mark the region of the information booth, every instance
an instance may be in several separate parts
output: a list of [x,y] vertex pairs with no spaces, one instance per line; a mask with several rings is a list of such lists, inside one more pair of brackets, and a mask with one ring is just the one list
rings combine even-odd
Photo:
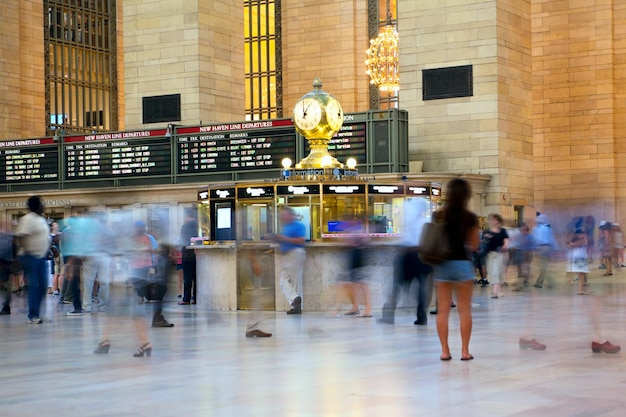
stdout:
[[[210,277],[205,278],[216,281],[209,285],[203,285],[204,274],[199,275],[199,303],[204,298],[212,300],[207,307],[217,309],[251,309],[282,310],[287,308],[279,286],[280,253],[276,244],[265,239],[267,233],[280,233],[279,212],[281,207],[288,206],[294,209],[306,229],[306,245],[307,257],[304,280],[304,308],[310,310],[325,310],[332,301],[331,288],[347,269],[345,252],[346,238],[356,233],[369,240],[373,248],[370,259],[374,271],[380,270],[377,276],[390,277],[393,255],[402,241],[405,222],[419,216],[429,217],[440,204],[441,186],[435,183],[395,180],[368,181],[355,179],[351,181],[297,182],[279,181],[272,183],[238,183],[209,188],[199,203],[201,216],[210,217],[200,220],[200,224],[209,224],[211,228],[205,236],[210,237],[203,247],[197,249],[198,259],[213,258],[207,262]],[[382,302],[384,292],[382,286],[372,285],[375,302]],[[225,290],[228,294],[216,294],[218,288]],[[232,265],[232,271],[221,266]],[[212,294],[204,294],[203,287]]]

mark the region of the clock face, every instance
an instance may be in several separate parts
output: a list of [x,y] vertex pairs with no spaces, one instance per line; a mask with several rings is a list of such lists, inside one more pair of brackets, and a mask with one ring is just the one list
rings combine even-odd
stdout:
[[294,109],[294,121],[297,127],[305,131],[311,130],[317,127],[322,118],[322,107],[320,101],[314,98],[305,98],[298,103]]
[[331,99],[326,106],[326,117],[329,125],[334,131],[338,131],[341,127],[343,123],[343,112],[341,107],[337,101],[333,99]]

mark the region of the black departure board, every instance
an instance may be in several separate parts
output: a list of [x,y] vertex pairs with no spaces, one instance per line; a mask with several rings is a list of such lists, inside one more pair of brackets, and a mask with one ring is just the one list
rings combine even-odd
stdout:
[[[367,131],[367,122],[344,122],[343,126],[337,134],[333,137],[329,143],[328,149],[330,154],[344,164],[351,157],[357,159],[357,164],[362,165],[367,163],[367,152],[366,141]],[[305,141],[305,154],[308,154],[310,150],[309,144]]]
[[54,182],[59,181],[59,150],[58,146],[52,138],[41,138],[39,139],[11,140],[0,142],[0,177],[4,183],[49,182]]
[[283,158],[289,158],[293,161],[296,156],[296,136],[294,127],[290,120],[271,120],[220,125],[181,128],[177,130],[177,174],[190,174],[264,169],[281,169]]
[[165,130],[157,130],[155,131],[128,132],[100,134],[66,137],[64,141],[64,160],[66,176],[66,180],[107,179],[121,177],[152,176],[171,175],[171,142],[169,137],[165,137]]

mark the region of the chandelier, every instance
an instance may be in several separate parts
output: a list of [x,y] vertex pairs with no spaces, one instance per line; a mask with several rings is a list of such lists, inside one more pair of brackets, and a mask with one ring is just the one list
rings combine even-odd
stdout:
[[375,39],[370,40],[370,46],[366,53],[368,57],[365,63],[368,69],[367,72],[370,78],[370,83],[379,87],[379,90],[394,93],[399,90],[399,68],[398,45],[398,34],[395,26],[388,23]]

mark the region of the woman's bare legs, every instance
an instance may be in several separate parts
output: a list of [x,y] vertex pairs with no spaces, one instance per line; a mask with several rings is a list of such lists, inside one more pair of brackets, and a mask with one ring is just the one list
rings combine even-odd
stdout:
[[457,307],[460,320],[460,326],[462,345],[462,358],[468,358],[471,356],[469,352],[469,346],[473,324],[472,320],[471,305],[473,290],[474,286],[472,281],[465,281],[457,284],[456,291]]
[[365,308],[363,315],[367,316],[372,314],[371,300],[371,296],[370,292],[369,287],[366,282],[360,282],[354,285],[357,286],[360,297],[363,301]]
[[177,290],[178,288],[178,290],[177,294],[180,295],[182,294],[183,286],[183,271],[182,269],[177,271],[178,285]]
[[138,337],[142,346],[150,343],[149,341],[147,329],[147,323],[144,317],[135,317],[133,320]]
[[437,329],[442,349],[441,358],[444,359],[451,357],[448,341],[448,334],[449,332],[448,323],[452,300],[452,293],[454,286],[454,284],[447,282],[436,282],[437,310]]
[[586,274],[584,273],[579,273],[577,274],[578,280],[578,295],[587,295],[584,290],[584,286],[586,282]]

